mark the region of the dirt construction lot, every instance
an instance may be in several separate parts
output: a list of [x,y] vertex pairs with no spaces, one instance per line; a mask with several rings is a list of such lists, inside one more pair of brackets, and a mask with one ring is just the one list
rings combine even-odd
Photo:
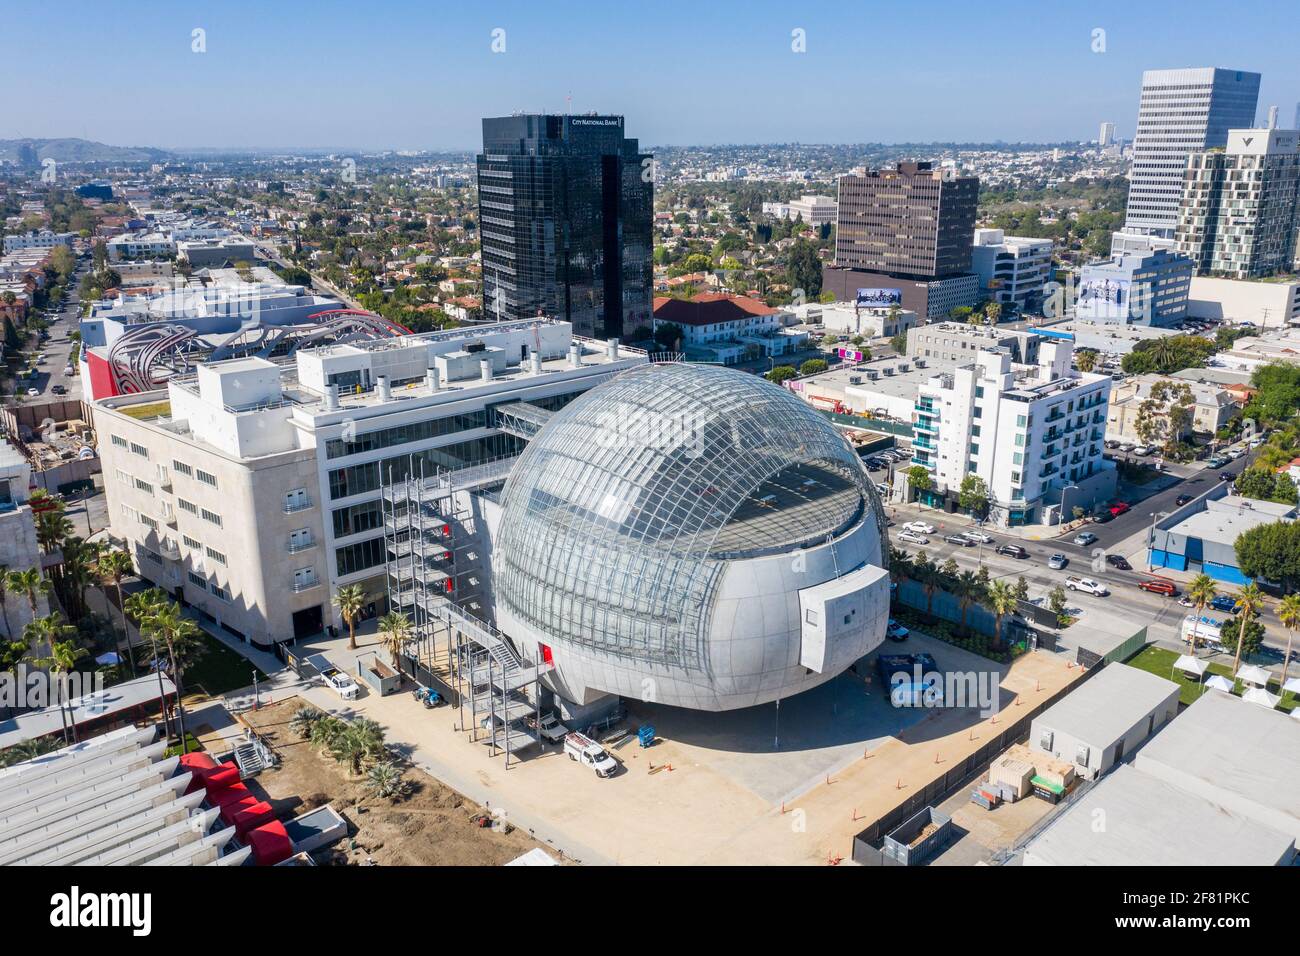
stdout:
[[383,865],[501,865],[540,845],[523,831],[477,827],[472,821],[481,809],[422,772],[407,767],[406,778],[415,785],[411,795],[397,803],[367,794],[362,778],[351,778],[345,767],[301,738],[289,727],[290,718],[299,707],[312,706],[300,698],[294,697],[243,715],[245,721],[270,742],[282,760],[278,768],[261,772],[249,786],[262,789],[284,819],[330,802],[350,823],[350,838],[335,845],[334,862],[361,865],[371,862]]

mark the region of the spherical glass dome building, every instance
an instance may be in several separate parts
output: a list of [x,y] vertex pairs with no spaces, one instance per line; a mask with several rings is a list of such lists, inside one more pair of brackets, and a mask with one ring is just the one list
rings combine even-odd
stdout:
[[809,688],[835,675],[880,643],[888,613],[887,574],[883,568],[883,509],[858,457],[828,420],[793,394],[756,376],[715,366],[672,364],[637,367],[579,397],[556,414],[529,444],[506,483],[492,547],[493,589],[498,624],[527,658],[555,664],[548,680],[559,694],[581,704],[610,693],[701,709],[727,709],[765,702]]

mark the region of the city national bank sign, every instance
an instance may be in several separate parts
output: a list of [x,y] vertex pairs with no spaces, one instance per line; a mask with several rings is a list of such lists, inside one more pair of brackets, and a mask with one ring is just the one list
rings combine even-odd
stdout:
[[622,127],[623,119],[620,117],[605,117],[601,118],[581,117],[569,117],[570,126]]

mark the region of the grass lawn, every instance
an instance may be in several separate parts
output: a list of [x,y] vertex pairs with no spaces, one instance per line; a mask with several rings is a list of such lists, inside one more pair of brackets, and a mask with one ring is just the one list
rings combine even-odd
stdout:
[[266,676],[249,661],[205,632],[200,632],[200,639],[208,649],[185,673],[187,697],[201,690],[207,697],[217,697],[230,691],[249,686],[253,683],[253,674],[256,670],[258,682],[266,680]]
[[[1175,652],[1151,644],[1124,663],[1174,681],[1180,686],[1180,703],[1191,704],[1203,693],[1200,683],[1182,672],[1172,669],[1179,655]],[[1205,676],[1216,675],[1232,678],[1231,670],[1228,665],[1210,662]],[[1298,702],[1295,695],[1288,693],[1283,695],[1277,709],[1289,712],[1296,707]],[[1243,687],[1241,681],[1234,679],[1235,692],[1239,697]],[[1273,693],[1279,693],[1279,684],[1274,682],[1267,688]]]
[[118,409],[121,413],[136,419],[145,420],[157,417],[161,415],[170,415],[171,410],[170,401],[165,400],[158,402],[136,405],[126,405]]

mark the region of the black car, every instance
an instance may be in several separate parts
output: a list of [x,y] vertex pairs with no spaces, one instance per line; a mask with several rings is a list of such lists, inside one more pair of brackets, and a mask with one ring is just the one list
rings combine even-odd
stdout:
[[1237,474],[1230,472],[1224,472],[1220,474],[1220,480],[1230,482],[1235,480]]
[[957,545],[964,547],[971,547],[976,546],[977,542],[960,534],[951,534],[946,536],[942,539],[947,543]]
[[996,550],[996,554],[1008,556],[1020,559],[1028,558],[1029,555],[1027,550],[1020,546],[1011,544],[1002,544]]
[[1106,509],[1096,513],[1091,516],[1091,521],[1094,523],[1106,523],[1114,519],[1115,515],[1108,509]]
[[1177,497],[1175,501],[1176,506],[1180,507],[1186,504],[1192,500],[1192,496],[1187,494],[1182,494]]
[[1131,565],[1123,556],[1111,554],[1106,556],[1106,563],[1111,566],[1121,570],[1127,571],[1132,569]]

